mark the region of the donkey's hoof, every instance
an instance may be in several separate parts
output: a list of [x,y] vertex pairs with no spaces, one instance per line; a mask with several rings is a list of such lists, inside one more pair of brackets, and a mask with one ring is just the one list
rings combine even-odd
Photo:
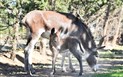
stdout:
[[62,70],[61,72],[66,72],[66,70]]
[[72,72],[76,72],[77,71],[73,68],[70,68],[71,73]]
[[36,74],[36,71],[34,70],[31,71],[32,74]]
[[28,71],[28,68],[25,67],[24,70],[25,72]]
[[32,76],[37,73],[34,71],[36,70],[31,70],[33,71],[28,71],[27,74],[31,76]]
[[27,75],[33,76],[32,75],[32,74],[29,70],[27,73]]
[[79,76],[82,76],[83,74],[84,73],[79,73]]
[[74,68],[70,68],[70,67],[66,69],[71,72],[76,72]]
[[74,69],[72,69],[71,72],[76,72],[76,70]]
[[56,72],[51,72],[50,75],[54,75],[55,73]]
[[67,72],[66,68],[62,68],[61,71],[63,72]]

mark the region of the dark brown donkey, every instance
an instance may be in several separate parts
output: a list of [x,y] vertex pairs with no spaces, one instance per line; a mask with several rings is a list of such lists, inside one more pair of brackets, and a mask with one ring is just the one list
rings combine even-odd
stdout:
[[55,30],[57,31],[60,27],[64,27],[63,28],[61,35],[63,39],[64,37],[69,36],[75,36],[79,39],[80,39],[83,46],[85,50],[91,53],[92,52],[97,50],[99,48],[97,48],[92,36],[91,32],[90,31],[86,25],[79,19],[71,14],[67,13],[60,13],[52,11],[43,11],[35,10],[33,11],[32,11],[26,14],[22,21],[22,24],[24,24],[28,32],[28,37],[26,46],[24,51],[25,55],[25,69],[30,75],[34,72],[32,66],[32,54],[33,56],[32,52],[34,48],[35,43],[37,42],[42,33],[46,32],[47,31],[51,32],[49,31],[53,28],[57,29]]
[[52,62],[53,72],[52,70],[53,75],[56,71],[55,70],[55,64],[57,57],[58,54],[60,53],[64,53],[69,51],[75,56],[78,61],[80,66],[80,70],[79,75],[82,75],[83,71],[82,62],[82,56],[81,54],[85,55],[84,56],[84,57],[89,65],[92,69],[94,71],[96,71],[98,67],[96,57],[98,55],[97,51],[90,52],[86,52],[86,51],[81,43],[80,39],[79,39],[75,36],[69,36],[65,38],[61,39],[60,34],[62,30],[62,28],[60,28],[55,34],[55,29],[54,27],[51,31],[49,44],[50,46],[51,52],[52,50],[53,55],[52,60],[53,58]]
[[[57,56],[59,53],[65,53],[70,51],[77,58],[78,61],[80,66],[80,72],[79,75],[82,75],[83,72],[83,67],[82,67],[82,57],[81,57],[81,52],[84,52],[85,50],[84,49],[83,46],[81,44],[80,40],[78,38],[76,38],[76,36],[74,37],[74,36],[68,36],[68,37],[66,37],[67,38],[61,39],[60,34],[61,33],[61,29],[58,30],[58,31],[55,33],[55,28],[54,28],[51,30],[51,34],[50,34],[49,46],[50,46],[50,49],[52,52],[53,53],[53,56],[52,56],[52,66],[53,68],[52,68],[52,74],[54,74],[57,71],[55,70],[55,62],[56,62]],[[90,64],[96,65],[96,63],[97,62],[95,58],[92,58],[92,57],[95,57],[93,56],[94,54],[92,53],[92,57],[89,58],[90,59],[92,58],[91,62],[94,62]],[[69,64],[72,65],[72,64]],[[70,54],[69,54],[70,55]],[[89,55],[89,54],[88,54]],[[72,66],[71,67],[72,67]]]

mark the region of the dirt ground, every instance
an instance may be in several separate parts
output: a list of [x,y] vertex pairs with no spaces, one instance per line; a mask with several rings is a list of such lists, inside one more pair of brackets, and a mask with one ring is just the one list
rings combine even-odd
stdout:
[[[67,69],[67,72],[61,72],[60,67],[61,59],[60,61],[61,57],[59,54],[56,65],[57,70],[55,75],[50,75],[51,69],[51,59],[52,61],[51,55],[51,51],[49,50],[47,50],[47,55],[43,55],[40,53],[36,51],[33,52],[33,66],[36,72],[37,73],[32,76],[37,77],[78,77],[79,69],[79,65],[77,61],[74,57],[72,57],[72,61],[73,67],[74,67],[76,71],[75,72],[71,72],[71,71]],[[0,77],[10,77],[8,76],[17,77],[31,77],[25,73],[27,72],[25,72],[23,66],[24,68],[24,55],[23,51],[19,51],[17,52],[16,53],[16,57],[14,61],[10,59],[10,53],[6,52],[8,53],[0,53]],[[97,72],[93,72],[90,67],[89,67],[84,59],[83,60],[83,65],[84,73],[82,77],[90,77],[94,74],[97,73],[101,73],[108,72],[107,69],[110,68],[114,67],[115,66],[120,64],[118,59],[112,59],[114,60],[108,59],[99,58],[98,61],[99,59],[98,65],[99,63],[99,70]],[[66,57],[65,64],[67,68],[68,65],[68,61]],[[120,62],[122,61],[123,62],[122,58],[120,61]]]

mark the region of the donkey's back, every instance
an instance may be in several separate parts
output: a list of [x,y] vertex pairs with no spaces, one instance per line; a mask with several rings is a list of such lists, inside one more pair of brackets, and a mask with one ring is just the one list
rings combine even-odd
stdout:
[[[58,28],[62,26],[62,27],[66,28],[70,27],[71,23],[72,23],[72,19],[76,18],[71,14],[67,13],[61,13],[53,11],[45,11],[35,10],[33,11],[32,11],[26,14],[22,21],[22,23],[26,25],[26,27],[29,26],[32,30],[33,28],[33,31],[37,31],[35,30],[36,29],[44,28],[45,30],[49,30],[53,28],[54,27],[57,29]],[[34,26],[36,28],[34,29]]]

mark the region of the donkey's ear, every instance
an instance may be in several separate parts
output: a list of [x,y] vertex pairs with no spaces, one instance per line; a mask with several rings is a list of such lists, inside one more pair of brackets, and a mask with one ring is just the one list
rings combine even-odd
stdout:
[[55,28],[52,28],[51,31],[51,35],[54,34],[55,30]]
[[93,51],[97,51],[97,50],[105,48],[105,46],[100,46],[95,48],[94,47]]
[[99,46],[101,47],[97,47],[97,50],[105,48],[105,46]]
[[57,30],[60,32],[63,32],[63,27],[61,27]]
[[62,31],[63,33],[63,27],[60,27],[56,33],[58,36],[59,36]]

